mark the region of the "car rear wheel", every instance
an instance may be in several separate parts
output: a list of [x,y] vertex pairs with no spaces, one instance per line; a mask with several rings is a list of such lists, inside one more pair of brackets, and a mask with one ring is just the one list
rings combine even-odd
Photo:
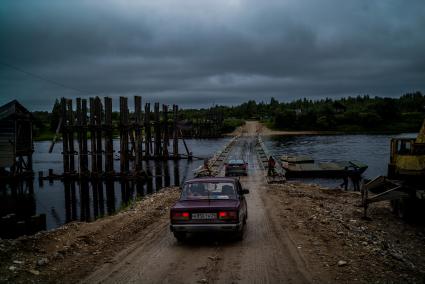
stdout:
[[237,231],[235,235],[236,239],[236,240],[241,241],[243,240],[246,227],[246,218],[244,218],[242,225],[242,227],[240,231]]
[[241,230],[237,232],[235,236],[236,238],[236,240],[241,241],[243,240],[244,236],[245,226],[243,226]]
[[183,242],[186,238],[186,233],[184,232],[173,232],[174,236],[179,242]]

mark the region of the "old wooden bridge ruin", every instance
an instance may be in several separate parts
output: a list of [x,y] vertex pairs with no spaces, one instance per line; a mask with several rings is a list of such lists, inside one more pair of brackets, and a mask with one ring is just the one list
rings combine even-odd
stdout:
[[[55,172],[51,169],[45,168],[38,169],[39,188],[47,180],[51,185],[56,181],[63,182],[65,209],[65,222],[76,220],[88,220],[115,212],[118,198],[122,199],[121,204],[125,204],[133,199],[136,192],[139,197],[160,188],[180,184],[179,159],[197,159],[196,153],[192,154],[184,138],[208,138],[221,136],[223,114],[216,108],[209,109],[198,115],[187,118],[178,105],[169,106],[146,102],[143,106],[141,96],[135,96],[130,110],[128,97],[119,97],[119,106],[113,107],[113,100],[108,97],[78,98],[74,100],[62,98],[59,105],[60,117],[55,138],[48,152],[53,152],[56,141],[61,144],[55,152],[61,151],[63,172]],[[0,216],[0,230],[9,233],[2,237],[13,237],[23,234],[29,234],[46,228],[46,214],[36,215],[36,204],[34,196],[34,174],[32,164],[32,157],[34,150],[32,131],[32,114],[17,102],[13,101],[1,107],[1,135],[0,195],[14,200],[11,204],[15,204],[19,207],[31,208],[30,216],[23,219],[13,212],[13,207],[7,210],[8,215]],[[118,185],[122,194],[117,197],[115,191]],[[64,222],[53,216],[58,224]],[[24,199],[29,201],[24,204]]]
[[[149,102],[145,104],[145,110],[142,114],[142,98],[137,95],[134,99],[134,113],[130,115],[128,104],[128,98],[120,96],[119,115],[118,123],[113,124],[112,99],[108,97],[104,97],[104,105],[99,97],[89,99],[89,100],[77,98],[74,112],[72,100],[61,98],[61,119],[58,128],[62,135],[63,173],[62,178],[71,178],[75,177],[95,179],[102,178],[140,178],[147,174],[142,168],[142,161],[152,159],[179,159],[183,157],[178,153],[178,135],[177,120],[178,106],[173,105],[172,119],[170,123],[168,106],[163,105],[161,114],[159,102],[154,104],[153,121]],[[115,134],[119,134],[119,172],[115,172],[114,165],[115,152],[113,140]],[[172,153],[169,153],[170,137],[173,144]],[[49,174],[49,178],[56,177]],[[75,137],[78,142],[75,146]],[[89,110],[86,103],[89,102]]]
[[[112,100],[108,97],[103,98],[103,102],[99,97],[87,99],[76,98],[74,110],[72,99],[61,98],[61,116],[57,130],[62,136],[63,174],[56,174],[51,170],[46,178],[43,173],[39,173],[40,179],[103,179],[126,180],[146,178],[151,170],[143,167],[143,161],[153,160],[160,161],[186,159],[191,159],[193,156],[184,138],[189,137],[203,138],[210,137],[216,137],[220,135],[220,124],[223,120],[221,113],[208,110],[208,116],[202,120],[190,121],[179,119],[179,105],[173,105],[171,110],[168,105],[162,105],[155,103],[152,112],[150,103],[145,103],[143,112],[141,96],[134,96],[134,112],[129,111],[128,97],[120,97],[118,119],[114,122]],[[114,149],[114,141],[115,136],[119,136],[119,149]],[[179,152],[179,140],[181,140],[184,147],[184,153]],[[114,168],[114,160],[119,160],[119,170]],[[50,152],[53,148],[53,142]]]
[[[119,97],[119,113],[113,113],[112,98],[106,97],[102,100],[98,97],[86,99],[76,98],[74,109],[73,100],[62,98],[60,105],[61,115],[57,131],[62,137],[63,174],[55,174],[51,169],[46,177],[40,171],[39,176],[40,184],[45,180],[62,180],[64,184],[65,196],[66,222],[76,219],[79,214],[79,220],[92,220],[92,216],[100,216],[105,214],[105,208],[109,215],[115,211],[115,186],[119,186],[123,205],[132,200],[136,191],[138,196],[153,192],[154,188],[158,189],[171,185],[168,161],[173,160],[175,164],[182,159],[195,159],[184,139],[182,128],[188,129],[194,125],[179,118],[179,106],[173,104],[172,109],[165,105],[154,103],[152,112],[150,103],[145,103],[143,111],[141,96],[134,96],[134,111],[130,112],[128,98],[124,97]],[[180,185],[178,166],[174,166],[174,185]],[[215,123],[215,119],[209,119],[207,123]],[[153,160],[154,166],[148,162]]]

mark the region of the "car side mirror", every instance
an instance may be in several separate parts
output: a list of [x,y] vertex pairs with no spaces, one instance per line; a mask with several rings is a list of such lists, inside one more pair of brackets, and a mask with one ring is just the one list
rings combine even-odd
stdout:
[[241,192],[242,195],[247,194],[249,194],[249,190],[247,189],[242,189]]

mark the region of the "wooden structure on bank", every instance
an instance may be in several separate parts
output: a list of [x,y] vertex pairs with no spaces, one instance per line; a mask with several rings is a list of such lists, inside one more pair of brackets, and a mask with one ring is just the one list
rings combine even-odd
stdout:
[[33,182],[33,169],[32,165],[33,145],[33,117],[30,112],[17,101],[14,100],[0,107],[0,238],[13,238],[25,234],[31,234],[46,229],[46,217],[44,214],[36,215]]
[[32,114],[17,101],[14,100],[0,107],[0,178],[20,178],[31,177],[33,176],[32,165],[33,143],[32,130]]
[[[152,113],[150,103],[146,103],[142,113],[142,99],[138,96],[134,96],[134,112],[130,113],[128,105],[128,98],[120,97],[119,104],[119,121],[112,121],[112,99],[107,97],[103,101],[98,97],[88,99],[90,100],[76,98],[76,109],[74,109],[72,100],[61,98],[61,109],[60,130],[62,136],[64,173],[62,177],[73,177],[97,179],[102,178],[134,179],[143,178],[146,174],[142,167],[142,161],[147,160],[163,160],[188,158],[189,150],[185,157],[179,154],[179,130],[177,121],[178,117],[178,106],[174,104],[171,112],[167,105],[163,105],[161,111],[159,103],[155,103]],[[119,134],[119,151],[115,152],[113,138],[115,134]],[[119,154],[119,173],[115,172],[114,167],[115,154]],[[172,141],[172,152],[169,152],[170,141]],[[49,174],[49,178],[55,175]]]

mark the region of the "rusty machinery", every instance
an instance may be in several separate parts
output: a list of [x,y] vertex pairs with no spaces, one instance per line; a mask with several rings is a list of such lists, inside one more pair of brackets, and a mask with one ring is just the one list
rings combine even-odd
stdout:
[[425,212],[425,119],[416,139],[402,138],[394,138],[391,140],[390,157],[390,161],[388,165],[388,176],[380,176],[366,183],[362,187],[362,204],[364,208],[365,218],[369,204],[386,200],[390,201],[393,212],[403,219],[409,219]]

